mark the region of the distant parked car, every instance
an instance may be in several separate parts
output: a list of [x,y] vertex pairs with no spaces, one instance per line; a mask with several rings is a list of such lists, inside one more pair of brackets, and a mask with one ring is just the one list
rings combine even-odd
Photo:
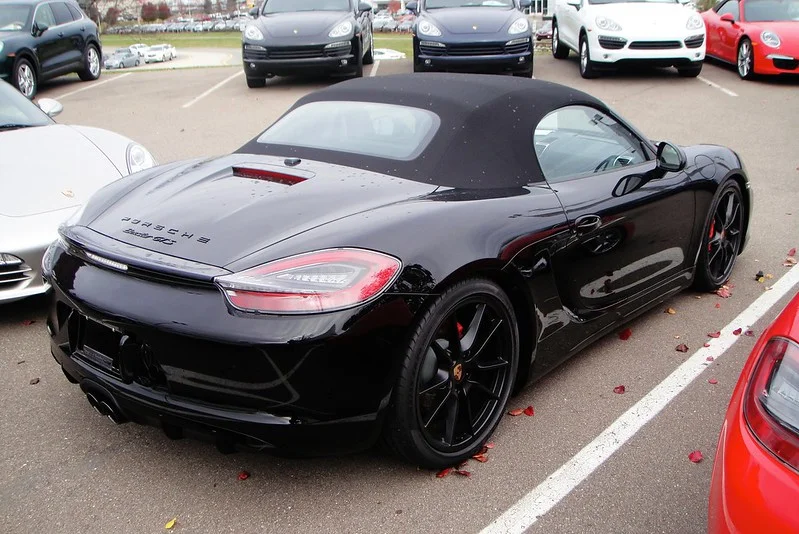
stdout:
[[391,31],[396,31],[398,24],[396,20],[392,19],[389,19],[385,21],[385,22],[382,26],[382,31],[388,32]]
[[125,48],[117,51],[104,62],[104,67],[109,70],[111,69],[124,68],[138,66],[140,63],[139,55]]
[[400,32],[410,32],[413,26],[413,20],[409,19],[406,19],[398,24],[396,29]]
[[145,56],[145,63],[160,62],[164,62],[172,59],[171,53],[168,49],[166,45],[155,45],[150,47]]
[[542,27],[535,31],[535,35],[536,41],[547,40],[552,38],[552,21],[546,21],[542,26]]
[[0,80],[10,81],[26,98],[32,99],[36,93],[40,81],[76,71],[83,81],[95,80],[100,76],[102,51],[96,24],[87,17],[73,0],[58,1],[28,0],[16,0],[12,3],[2,0],[0,4]]
[[145,44],[138,43],[130,46],[130,49],[135,52],[141,57],[144,57],[146,53],[149,48],[149,46]]

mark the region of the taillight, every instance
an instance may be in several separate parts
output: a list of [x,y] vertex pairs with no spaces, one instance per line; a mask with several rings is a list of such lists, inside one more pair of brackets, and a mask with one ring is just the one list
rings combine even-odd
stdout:
[[264,313],[311,313],[338,310],[364,303],[374,299],[396,279],[401,267],[400,261],[388,255],[368,250],[343,248],[311,252],[275,261],[234,274],[218,277],[214,280],[222,289],[230,304],[240,310]]
[[770,340],[761,353],[745,395],[744,416],[752,432],[761,443],[777,457],[795,469],[799,470],[799,346],[788,339],[776,337]]

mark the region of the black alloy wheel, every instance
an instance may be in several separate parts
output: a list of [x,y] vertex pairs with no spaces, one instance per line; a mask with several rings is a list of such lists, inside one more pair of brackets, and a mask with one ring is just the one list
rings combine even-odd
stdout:
[[711,208],[711,214],[705,229],[697,267],[695,286],[698,290],[711,291],[716,290],[728,280],[737,259],[744,233],[745,209],[740,188],[734,180],[729,180],[721,188]]
[[454,465],[477,453],[493,432],[503,413],[513,386],[518,364],[518,328],[511,304],[504,292],[495,283],[482,279],[473,279],[456,284],[437,298],[419,320],[408,345],[383,436],[393,450],[410,461],[429,468],[440,468]]

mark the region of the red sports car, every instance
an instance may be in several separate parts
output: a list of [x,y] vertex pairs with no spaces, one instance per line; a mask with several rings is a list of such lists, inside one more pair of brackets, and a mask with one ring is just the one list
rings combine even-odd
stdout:
[[797,294],[776,320],[761,336],[745,365],[732,397],[721,432],[716,453],[710,493],[708,527],[709,533],[799,533],[799,422],[799,294]]
[[707,39],[706,55],[737,65],[738,74],[744,79],[750,79],[757,74],[799,74],[799,0],[721,0],[714,8],[701,14],[705,22]]

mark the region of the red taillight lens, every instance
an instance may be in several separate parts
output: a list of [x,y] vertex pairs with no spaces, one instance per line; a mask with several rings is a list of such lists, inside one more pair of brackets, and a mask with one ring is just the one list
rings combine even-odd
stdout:
[[359,249],[332,249],[303,254],[272,262],[242,272],[215,278],[215,282],[222,288],[230,304],[240,310],[264,313],[311,313],[338,310],[364,303],[376,297],[394,281],[401,268],[400,260],[378,252]]
[[744,416],[752,432],[763,445],[777,457],[799,471],[799,346],[790,340],[778,337],[770,340],[761,354],[747,389],[744,406]]

